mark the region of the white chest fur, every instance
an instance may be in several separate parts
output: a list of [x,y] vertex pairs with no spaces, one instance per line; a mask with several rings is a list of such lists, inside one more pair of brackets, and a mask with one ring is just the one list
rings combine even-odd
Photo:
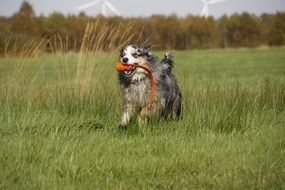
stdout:
[[148,79],[144,78],[144,79],[136,81],[132,81],[134,82],[125,90],[125,96],[127,99],[129,101],[134,105],[138,107],[142,107],[147,106],[150,92],[149,81]]

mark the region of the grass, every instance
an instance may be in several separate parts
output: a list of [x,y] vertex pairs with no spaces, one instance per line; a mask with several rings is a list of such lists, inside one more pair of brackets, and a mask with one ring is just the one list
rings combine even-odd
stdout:
[[96,54],[96,62],[89,53],[84,54],[83,66],[77,67],[80,55],[72,53],[45,54],[39,57],[27,58],[0,58],[0,189],[285,189],[285,181],[285,58],[284,49],[273,49],[220,50],[180,51],[175,54],[176,66],[174,70],[183,94],[184,116],[182,121],[160,122],[153,120],[146,125],[139,127],[134,120],[126,131],[121,131],[117,129],[122,108],[120,92],[114,68],[116,55],[105,53]]

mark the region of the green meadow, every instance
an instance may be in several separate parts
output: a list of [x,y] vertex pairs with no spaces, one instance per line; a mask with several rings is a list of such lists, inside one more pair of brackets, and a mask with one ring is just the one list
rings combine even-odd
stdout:
[[[175,66],[174,71],[183,95],[183,119],[178,121],[160,121],[154,118],[145,125],[139,127],[134,118],[127,130],[119,130],[118,126],[122,110],[122,101],[116,73],[114,67],[118,52],[110,53],[84,53],[60,52],[28,57],[6,57],[0,59],[0,189],[285,189],[285,48],[265,48],[259,49],[195,50],[179,51],[175,52]],[[155,52],[161,59],[164,52]]]

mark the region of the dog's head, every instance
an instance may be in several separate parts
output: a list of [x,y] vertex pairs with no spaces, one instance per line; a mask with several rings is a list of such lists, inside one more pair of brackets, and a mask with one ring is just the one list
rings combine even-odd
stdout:
[[[151,53],[149,50],[150,47],[143,47],[136,45],[128,45],[121,50],[119,58],[122,63],[125,64],[135,64],[142,65],[146,67],[149,67],[149,64],[147,60],[148,60],[151,55]],[[143,74],[146,72],[142,69],[138,68],[131,71],[128,71],[124,72],[125,76],[131,77],[129,76],[131,76],[135,78],[142,74]],[[134,76],[132,75],[136,75],[136,77]]]

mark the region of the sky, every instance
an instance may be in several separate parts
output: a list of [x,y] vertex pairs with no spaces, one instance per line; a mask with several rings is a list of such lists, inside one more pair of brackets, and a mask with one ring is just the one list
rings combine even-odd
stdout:
[[[188,14],[199,15],[203,7],[203,4],[201,0],[109,0],[119,11],[124,17],[146,17],[155,14],[161,14],[168,15],[175,14],[182,17]],[[240,13],[244,11],[258,15],[262,13],[274,13],[277,11],[281,11],[285,12],[285,0],[227,0],[227,1],[209,5],[209,14],[217,18],[225,14]],[[80,12],[76,8],[81,5],[98,0],[26,0],[32,5],[37,15],[48,15],[55,11],[60,12],[66,15],[69,14],[77,14]],[[0,0],[0,16],[10,16],[17,11],[24,0]],[[88,8],[84,11],[87,15],[94,16],[102,11],[100,6],[98,6]],[[107,14],[112,15],[108,9]]]

